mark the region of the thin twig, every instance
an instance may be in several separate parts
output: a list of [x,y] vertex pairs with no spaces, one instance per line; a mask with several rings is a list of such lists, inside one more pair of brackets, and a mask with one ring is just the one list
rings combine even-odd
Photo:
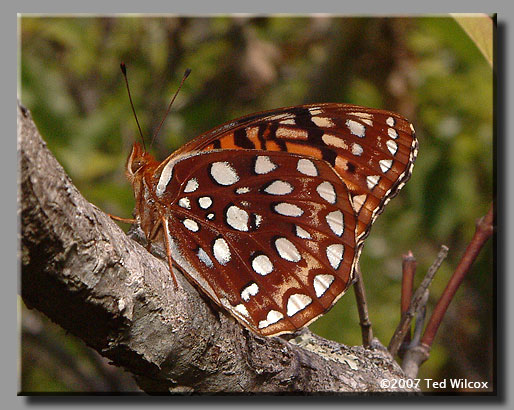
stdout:
[[[417,262],[412,252],[409,250],[407,254],[402,256],[402,278],[401,301],[401,316],[407,312],[412,297],[414,277],[416,272]],[[399,349],[399,356],[402,357],[404,352],[410,343],[411,339],[411,332],[407,331],[404,339]]]
[[365,290],[359,265],[357,263],[356,270],[356,275],[357,279],[354,288],[358,311],[362,335],[363,345],[365,347],[370,347],[373,339],[372,325],[369,319]]
[[470,268],[476,259],[483,246],[492,234],[494,230],[493,224],[494,216],[493,205],[492,203],[488,213],[477,221],[475,233],[462,258],[454,273],[450,279],[430,318],[424,333],[421,343],[430,347],[432,343],[446,311],[458,288],[469,271]]
[[399,324],[394,333],[390,343],[388,349],[392,356],[396,355],[414,316],[423,299],[426,290],[430,285],[438,269],[448,254],[448,247],[442,245],[437,257],[413,296],[407,312],[403,315]]

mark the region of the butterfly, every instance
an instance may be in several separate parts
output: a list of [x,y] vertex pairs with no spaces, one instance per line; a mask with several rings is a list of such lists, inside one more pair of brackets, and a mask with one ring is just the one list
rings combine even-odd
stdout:
[[175,265],[202,291],[243,325],[259,335],[270,336],[293,332],[309,324],[331,308],[355,280],[355,271],[364,241],[373,223],[389,200],[394,197],[410,178],[418,150],[418,144],[412,124],[396,113],[348,104],[326,103],[281,108],[245,116],[212,129],[189,142],[159,163],[138,142],[134,144],[127,162],[126,175],[132,185],[136,201],[134,214],[149,243],[161,245],[167,256],[171,274],[177,283],[170,266]]

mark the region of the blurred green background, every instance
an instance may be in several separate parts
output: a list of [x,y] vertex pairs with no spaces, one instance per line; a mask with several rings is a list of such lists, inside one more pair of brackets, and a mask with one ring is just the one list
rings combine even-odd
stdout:
[[[84,196],[106,212],[130,218],[134,202],[131,189],[124,177],[124,165],[137,131],[118,64],[126,62],[134,103],[145,136],[154,132],[186,68],[193,70],[180,93],[153,149],[159,160],[204,131],[242,115],[283,106],[322,102],[344,102],[397,111],[411,120],[416,129],[420,147],[412,178],[377,220],[364,246],[361,262],[375,336],[387,345],[399,321],[402,254],[411,249],[418,261],[417,285],[434,259],[442,243],[451,249],[431,288],[428,316],[473,235],[476,220],[487,212],[493,197],[493,76],[491,66],[461,26],[452,17],[378,18],[347,18],[328,16],[292,17],[226,17],[202,18],[121,16],[117,17],[52,17],[22,16],[19,20],[19,90],[21,103],[30,109],[41,134]],[[435,340],[429,361],[422,366],[420,376],[440,380],[453,377],[492,383],[494,368],[494,291],[493,246],[489,241],[457,294]],[[137,389],[128,374],[114,367],[35,311],[28,311],[19,300],[22,315],[21,390],[26,392],[49,391],[132,391]],[[309,327],[319,335],[351,345],[362,344],[354,295],[351,290],[330,312]]]

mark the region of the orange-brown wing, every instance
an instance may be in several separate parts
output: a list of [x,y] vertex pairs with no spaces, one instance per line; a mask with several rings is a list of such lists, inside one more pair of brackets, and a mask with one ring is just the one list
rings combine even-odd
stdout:
[[349,190],[353,208],[358,218],[356,237],[359,243],[366,237],[373,222],[389,200],[396,195],[410,177],[417,152],[418,145],[413,127],[404,117],[392,112],[346,104],[337,104],[333,103],[289,107],[253,114],[227,123],[201,135],[174,153],[173,157],[190,152],[223,149],[282,151],[299,154],[325,161],[332,166],[342,179]]
[[355,263],[358,259],[355,237],[356,219],[345,183],[325,161],[290,153],[255,150],[219,150],[185,155],[168,164],[160,177],[162,189],[157,188],[157,200],[168,208],[168,217],[163,225],[170,244],[170,255],[177,265],[207,294],[219,305],[225,308],[242,323],[257,333],[268,336],[294,331],[308,324],[325,312],[342,296],[352,282]]

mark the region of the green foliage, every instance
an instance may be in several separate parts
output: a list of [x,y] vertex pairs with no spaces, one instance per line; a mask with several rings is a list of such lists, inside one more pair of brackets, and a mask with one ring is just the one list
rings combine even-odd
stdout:
[[[493,197],[493,81],[491,68],[475,44],[452,18],[380,18],[286,17],[144,18],[130,16],[114,18],[21,17],[21,102],[30,109],[43,136],[85,197],[106,211],[129,218],[133,207],[132,193],[124,177],[124,164],[132,142],[138,137],[118,63],[126,62],[134,102],[145,136],[149,141],[187,67],[192,70],[153,148],[161,159],[190,139],[230,119],[261,110],[313,102],[347,102],[398,111],[413,121],[421,144],[412,179],[378,219],[366,243],[361,261],[375,335],[386,345],[399,320],[401,255],[411,249],[418,260],[418,283],[434,259],[441,244],[449,245],[450,253],[436,279],[430,297],[433,306],[472,236],[476,219],[487,213]],[[491,242],[478,259],[458,295],[435,342],[432,358],[422,369],[431,378],[462,377],[473,373],[487,381],[491,370],[492,289],[493,277]],[[329,338],[349,344],[360,344],[360,332],[352,289],[329,313],[312,325],[311,329]],[[488,44],[488,37],[476,41]]]

